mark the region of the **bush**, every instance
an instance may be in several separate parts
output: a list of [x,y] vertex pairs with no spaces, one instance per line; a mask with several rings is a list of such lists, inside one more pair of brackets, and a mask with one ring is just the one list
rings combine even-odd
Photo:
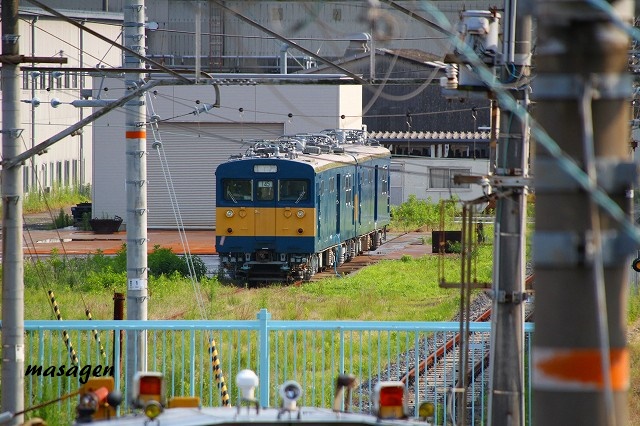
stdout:
[[[399,228],[406,232],[426,226],[427,228],[432,230],[437,228],[440,222],[440,203],[434,203],[430,197],[425,200],[418,200],[415,194],[411,194],[407,201],[398,206],[391,206],[391,213],[392,219],[391,226],[394,228]],[[449,228],[453,223],[454,218],[459,212],[459,208],[455,198],[445,203],[444,219],[445,226]]]
[[188,260],[190,260],[193,267],[195,276],[199,280],[206,276],[207,268],[200,257],[191,255],[190,257],[177,255],[169,248],[162,248],[156,244],[152,252],[148,257],[148,264],[151,276],[158,277],[161,275],[170,276],[177,271],[181,276],[186,277],[190,275],[189,270],[189,265]]
[[[25,287],[34,288],[46,278],[54,283],[71,288],[76,288],[81,291],[105,288],[123,288],[126,281],[127,257],[125,243],[115,256],[107,256],[101,252],[83,257],[74,257],[68,258],[60,255],[57,250],[52,250],[51,256],[45,260],[38,260],[33,263],[25,263],[24,277]],[[181,256],[174,253],[168,248],[162,248],[156,245],[148,257],[149,276],[157,279],[163,276],[170,277],[176,275],[187,278],[190,274],[186,256]],[[192,255],[190,258],[197,281],[206,277],[207,269],[203,260],[197,256]]]

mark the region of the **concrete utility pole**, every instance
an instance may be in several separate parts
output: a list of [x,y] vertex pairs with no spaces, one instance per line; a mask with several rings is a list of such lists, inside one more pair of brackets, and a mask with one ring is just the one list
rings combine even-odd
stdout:
[[[525,425],[524,412],[524,304],[525,300],[527,191],[526,179],[528,175],[529,153],[529,132],[528,123],[519,119],[513,112],[501,108],[500,127],[496,168],[494,173],[497,191],[506,195],[497,199],[494,251],[493,295],[491,347],[493,351],[490,370],[491,374],[489,405],[490,424]],[[516,8],[516,0],[506,0],[503,30],[504,37],[503,52],[505,66],[501,76],[502,84],[516,84],[511,93],[526,110],[528,103],[528,80],[530,63],[531,17]],[[526,79],[523,84],[519,79]]]
[[[6,168],[2,167],[2,196],[3,206],[2,229],[3,261],[2,284],[2,365],[1,370],[2,412],[18,413],[24,409],[24,309],[22,204],[23,191],[22,166]],[[2,159],[12,158],[21,152],[21,144],[19,124],[19,60],[13,61],[8,58],[19,56],[18,13],[18,0],[2,0],[2,67],[1,71],[2,87]],[[23,415],[13,417],[9,424],[16,425],[23,423]]]
[[[126,156],[127,236],[127,320],[147,320],[148,287],[147,252],[147,173],[145,107],[145,93],[142,93],[126,104],[125,151]],[[144,0],[127,0],[124,6],[124,32],[125,46],[139,55],[145,55],[145,35],[144,31],[145,13]],[[129,331],[127,335],[127,372],[126,385],[130,400],[134,376],[137,371],[147,371],[147,352],[146,331],[133,332]],[[134,91],[142,85],[143,72],[146,62],[139,56],[135,56],[125,51],[124,64],[127,69],[139,68],[141,72],[126,72],[125,77],[126,94]]]
[[[536,304],[533,356],[533,420],[535,425],[627,425],[627,392],[629,385],[629,355],[626,346],[626,315],[629,256],[637,248],[632,244],[626,245],[623,228],[597,205],[595,185],[626,213],[630,212],[630,190],[636,177],[636,169],[629,157],[631,79],[627,72],[628,64],[629,38],[613,19],[632,22],[633,2],[626,0],[602,2],[611,12],[597,8],[591,1],[562,2],[547,0],[538,0],[537,76],[533,90],[536,120],[572,161],[559,164],[556,152],[538,147],[535,160],[536,228],[534,244]],[[575,166],[584,171],[583,179],[576,179]]]

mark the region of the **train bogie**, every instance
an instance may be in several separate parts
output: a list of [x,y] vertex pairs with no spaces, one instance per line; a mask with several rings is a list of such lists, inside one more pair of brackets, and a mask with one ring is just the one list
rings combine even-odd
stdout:
[[[308,280],[317,272],[325,268],[337,266],[362,252],[379,246],[384,238],[389,219],[389,151],[384,148],[362,144],[353,144],[339,149],[305,150],[301,153],[294,149],[284,150],[280,140],[272,143],[260,142],[250,155],[234,159],[220,165],[216,171],[216,246],[223,274],[231,278],[250,282]],[[299,148],[299,144],[290,144],[286,146]]]

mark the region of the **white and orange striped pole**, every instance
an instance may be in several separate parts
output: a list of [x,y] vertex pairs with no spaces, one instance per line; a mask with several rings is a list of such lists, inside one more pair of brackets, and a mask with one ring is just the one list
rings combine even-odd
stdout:
[[[125,182],[126,192],[127,274],[127,320],[147,320],[148,289],[147,282],[147,173],[145,92],[126,103],[125,144],[126,178]],[[141,57],[125,51],[124,62],[125,69],[136,69],[125,73],[125,88],[127,93],[134,91],[144,84],[143,78],[145,65],[143,58],[146,52],[144,27],[145,19],[145,7],[144,0],[127,0],[124,5],[124,45]],[[146,331],[127,331],[126,349],[127,353],[127,392],[131,395],[134,373],[147,370],[147,346]]]
[[537,18],[536,77],[532,92],[536,121],[556,143],[554,148],[541,132],[536,138],[545,146],[537,148],[534,166],[536,197],[534,249],[535,271],[535,326],[532,367],[533,375],[533,425],[624,425],[628,424],[627,395],[629,384],[629,354],[626,345],[626,315],[630,257],[636,249],[627,230],[636,167],[629,156],[631,79],[628,70],[629,37],[616,21],[633,22],[633,2],[626,0],[602,2],[612,9],[607,11],[589,1],[561,2],[553,0],[537,0]]

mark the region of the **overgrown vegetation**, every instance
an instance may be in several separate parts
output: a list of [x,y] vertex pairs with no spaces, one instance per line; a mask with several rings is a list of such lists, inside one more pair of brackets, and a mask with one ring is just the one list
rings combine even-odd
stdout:
[[39,191],[26,193],[23,204],[23,213],[27,214],[48,211],[54,211],[72,205],[83,202],[87,202],[91,201],[91,185],[89,184],[77,188],[73,187],[54,186],[49,192]]
[[391,226],[392,229],[398,229],[407,232],[422,228],[426,228],[426,230],[434,230],[439,228],[441,217],[444,222],[445,229],[458,229],[461,225],[454,225],[454,218],[460,215],[460,205],[455,198],[453,199],[444,201],[444,210],[441,210],[441,203],[434,203],[430,197],[426,200],[419,200],[415,194],[410,194],[407,201],[398,206],[391,206],[391,213],[392,217]]
[[[100,252],[82,257],[64,257],[54,250],[49,258],[25,264],[24,277],[25,289],[35,289],[39,287],[55,288],[61,292],[101,293],[107,291],[126,292],[126,244],[113,256],[107,256]],[[154,279],[160,282],[184,279],[189,276],[189,266],[187,262],[187,257],[173,253],[172,249],[160,247],[156,245],[148,257],[149,276],[152,284]],[[207,270],[203,260],[197,256],[189,256],[197,280],[205,279]]]
[[61,208],[59,211],[58,215],[54,218],[54,225],[55,229],[62,228],[73,225],[73,218],[68,214]]

